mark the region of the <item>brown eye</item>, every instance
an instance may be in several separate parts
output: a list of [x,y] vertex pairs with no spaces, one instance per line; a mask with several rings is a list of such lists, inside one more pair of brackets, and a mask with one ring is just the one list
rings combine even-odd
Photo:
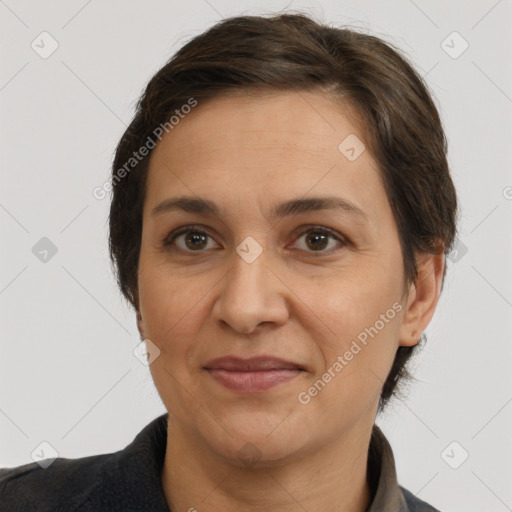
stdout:
[[306,243],[309,248],[313,250],[323,250],[328,245],[329,239],[328,241],[329,236],[322,233],[317,233],[311,232],[307,234],[306,239]]
[[187,252],[203,252],[203,249],[212,248],[208,246],[210,240],[214,240],[206,233],[193,227],[189,227],[169,235],[164,242],[165,247],[175,246],[180,250]]
[[209,236],[203,233],[195,232],[190,232],[185,234],[184,242],[187,248],[194,250],[202,249],[207,246],[207,237]]
[[310,252],[325,253],[329,254],[334,251],[330,250],[332,249],[336,250],[336,246],[340,247],[348,244],[348,242],[343,237],[333,233],[332,231],[326,228],[314,227],[310,228],[302,232],[297,240],[304,239],[304,242],[301,247],[298,243],[300,249]]

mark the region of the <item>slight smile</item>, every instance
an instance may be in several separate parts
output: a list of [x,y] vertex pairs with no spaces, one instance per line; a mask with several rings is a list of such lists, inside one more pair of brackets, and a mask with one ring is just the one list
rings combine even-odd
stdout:
[[282,384],[290,381],[305,372],[305,368],[299,364],[268,356],[261,356],[247,359],[231,356],[211,360],[203,367],[218,383],[231,390],[243,393],[250,393],[263,392]]

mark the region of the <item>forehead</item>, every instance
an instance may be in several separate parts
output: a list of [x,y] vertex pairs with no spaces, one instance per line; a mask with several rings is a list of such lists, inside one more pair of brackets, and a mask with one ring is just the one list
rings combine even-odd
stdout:
[[[355,112],[346,102],[336,101],[324,93],[303,91],[286,91],[288,92],[247,93],[239,92],[223,97],[209,99],[201,103],[164,137],[172,145],[178,145],[184,148],[201,145],[201,152],[215,151],[218,142],[233,149],[253,149],[276,148],[291,149],[295,152],[306,152],[313,155],[324,153],[327,149],[331,155],[339,156],[338,144],[343,138],[352,133],[356,133],[362,138],[354,122],[356,117]],[[187,156],[182,151],[179,156]]]
[[379,216],[379,206],[385,208],[387,201],[378,168],[369,151],[365,150],[353,161],[340,150],[345,149],[347,139],[358,152],[364,147],[364,136],[354,122],[354,113],[350,108],[318,92],[274,92],[260,97],[241,93],[201,102],[162,138],[153,152],[150,162],[146,201],[149,207],[171,195],[194,194],[203,197],[214,194],[217,202],[229,204],[233,197],[233,186],[237,188],[238,198],[242,193],[246,201],[276,198],[275,202],[305,195],[331,195],[337,191],[344,197],[348,197],[371,217]]

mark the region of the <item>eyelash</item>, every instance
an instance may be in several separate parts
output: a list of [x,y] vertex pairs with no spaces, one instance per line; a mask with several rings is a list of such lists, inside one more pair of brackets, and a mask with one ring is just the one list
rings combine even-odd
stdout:
[[[195,251],[178,248],[172,248],[174,241],[183,234],[194,233],[205,235],[212,238],[206,231],[199,226],[192,225],[180,228],[176,231],[169,233],[164,239],[162,244],[165,249],[174,250],[192,254],[196,253],[200,254],[205,252],[205,250],[199,250]],[[340,242],[342,246],[346,246],[350,244],[350,242],[347,238],[340,235],[328,228],[314,225],[308,225],[297,235],[297,239],[308,233],[326,235]],[[315,256],[329,255],[338,250],[332,248],[328,250],[310,251],[305,251]]]

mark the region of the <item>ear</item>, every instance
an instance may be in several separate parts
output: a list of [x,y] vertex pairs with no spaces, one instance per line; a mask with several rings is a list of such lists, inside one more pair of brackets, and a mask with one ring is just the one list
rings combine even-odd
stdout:
[[140,336],[141,341],[143,341],[145,338],[143,322],[142,317],[140,311],[137,311],[137,326]]
[[421,335],[430,322],[434,314],[440,295],[445,262],[445,256],[443,251],[437,254],[422,253],[417,260],[418,271],[418,275],[414,283],[411,283],[407,302],[399,335],[399,346],[415,346],[420,340]]
[[140,307],[138,294],[138,290],[135,290],[134,294],[135,310],[136,311],[137,327],[139,332],[140,338],[143,341],[145,338],[144,329],[144,325],[142,317],[140,310]]

